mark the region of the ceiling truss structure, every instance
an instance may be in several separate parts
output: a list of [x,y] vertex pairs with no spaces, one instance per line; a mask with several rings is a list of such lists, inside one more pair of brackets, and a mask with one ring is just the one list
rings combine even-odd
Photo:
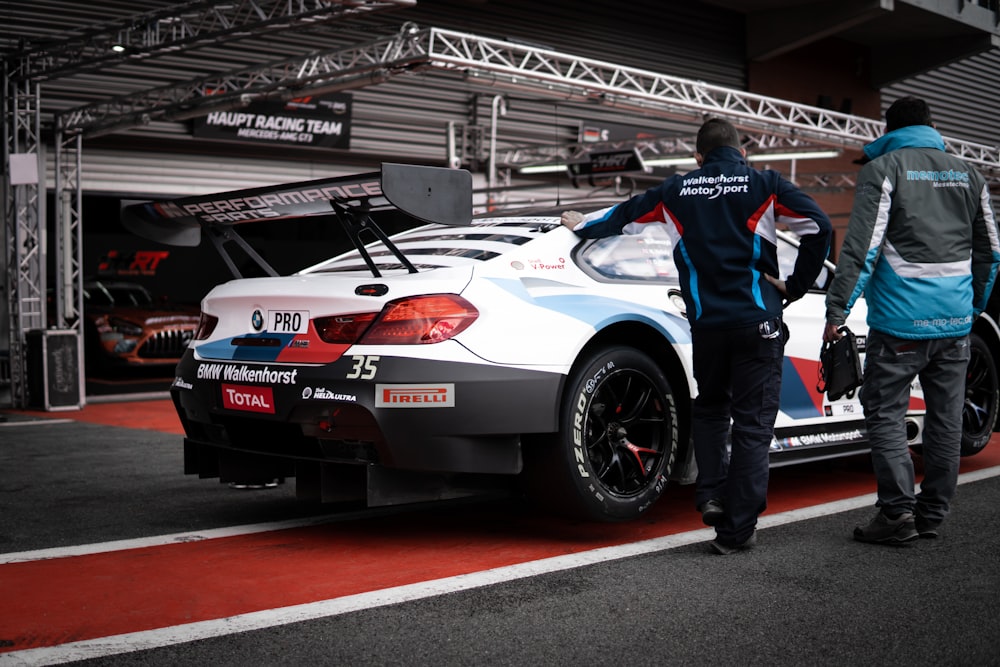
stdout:
[[[696,135],[632,139],[615,141],[581,142],[563,145],[537,145],[515,146],[502,150],[496,156],[497,164],[510,168],[540,166],[555,164],[570,164],[587,161],[591,153],[611,152],[635,149],[644,162],[667,158],[692,158],[696,148]],[[779,154],[829,148],[826,144],[804,141],[792,136],[783,136],[760,132],[745,132],[742,137],[743,147],[751,154],[758,153]]]
[[[240,108],[254,99],[279,96],[290,98],[308,92],[357,88],[407,73],[432,72],[456,75],[490,89],[500,88],[522,91],[546,98],[607,105],[639,114],[698,122],[707,115],[726,117],[743,130],[793,138],[822,145],[859,147],[882,134],[882,121],[681,78],[550,51],[530,46],[437,28],[420,29],[409,23],[395,36],[328,53],[277,62],[175,85],[158,88],[67,111],[58,118],[61,131],[92,133],[144,123],[153,118],[184,118],[223,108]],[[945,137],[947,150],[986,171],[1000,169],[1000,148]]]
[[[528,45],[435,28],[423,29],[406,23],[396,35],[352,47],[277,62],[139,92],[66,111],[55,117],[55,148],[65,177],[57,179],[57,218],[71,229],[57,232],[67,248],[79,248],[79,181],[79,139],[147,123],[153,119],[182,120],[220,110],[240,108],[257,99],[288,99],[308,93],[355,89],[409,74],[450,77],[471,87],[527,92],[539,98],[608,106],[639,115],[680,120],[697,125],[706,115],[725,117],[750,134],[793,145],[808,144],[857,148],[882,134],[881,121],[676,77],[565,54]],[[992,176],[1000,172],[1000,148],[946,138],[947,149]],[[545,155],[545,148],[505,153],[501,162],[509,167],[551,159],[572,157],[578,147],[556,147],[557,155]],[[44,63],[34,76],[41,79],[65,68],[93,66],[81,48],[73,64],[35,53],[34,62]],[[172,37],[137,49],[132,58],[186,46]],[[15,282],[11,312],[21,313],[22,295],[37,294],[38,284],[22,289]],[[80,331],[80,302],[77,298],[72,312],[65,313],[62,325]],[[673,146],[647,141],[642,149],[661,152],[691,148],[675,139]],[[20,266],[23,260],[21,245],[15,248],[10,266]],[[23,135],[19,122],[11,122],[5,112],[5,127]],[[215,33],[219,40],[239,32],[228,27]],[[21,74],[17,79],[38,89],[30,74]],[[8,136],[4,150],[22,150]],[[25,321],[19,320],[15,333],[26,333]],[[6,100],[26,97],[7,91]],[[32,58],[19,66],[30,70]],[[71,281],[80,289],[78,274]],[[27,113],[15,109],[18,119]]]
[[[27,406],[26,340],[29,331],[47,328],[45,194],[37,173],[45,168],[41,121],[41,82],[79,72],[111,67],[125,62],[269,32],[343,20],[367,13],[415,5],[415,0],[196,0],[95,28],[61,42],[25,47],[3,60],[3,166],[2,182],[2,203],[6,252],[3,262],[10,336],[9,344],[11,397],[14,408]],[[57,250],[56,327],[76,333],[78,357],[82,359],[81,190],[80,184],[81,134],[61,132],[57,126],[55,136],[56,178],[55,245]],[[81,373],[79,395],[83,397],[83,378]]]
[[80,72],[115,66],[130,60],[137,60],[208,44],[216,44],[228,39],[288,30],[338,21],[382,10],[414,6],[417,0],[232,0],[225,2],[214,0],[191,0],[162,10],[134,16],[89,30],[69,40],[53,44],[43,44],[25,49],[17,55],[18,70],[13,76],[39,82]]

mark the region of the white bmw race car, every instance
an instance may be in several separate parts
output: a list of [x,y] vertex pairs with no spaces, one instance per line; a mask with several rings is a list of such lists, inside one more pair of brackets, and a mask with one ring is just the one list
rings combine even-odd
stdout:
[[[370,506],[458,497],[501,489],[528,489],[546,504],[588,518],[613,521],[637,518],[657,500],[668,481],[691,482],[695,475],[688,422],[694,393],[690,338],[667,235],[653,224],[641,235],[582,241],[559,223],[559,209],[472,218],[471,176],[463,170],[383,164],[381,172],[131,206],[122,220],[135,233],[163,242],[194,246],[207,234],[238,278],[214,288],[203,300],[199,329],[177,368],[171,394],[184,427],[185,472],[239,483],[295,477],[298,497],[323,501],[363,500]],[[788,331],[780,411],[770,455],[773,465],[857,453],[867,449],[862,410],[855,395],[831,402],[817,388],[828,265],[815,290],[785,309]],[[237,234],[239,223],[323,215],[342,225],[356,249],[288,276],[280,276]],[[965,425],[964,454],[976,453],[988,443],[997,416],[996,327],[990,318],[974,334]],[[372,218],[385,208],[411,216],[415,226],[388,239]],[[270,277],[242,278],[226,244],[237,243]],[[923,408],[919,387],[915,385],[907,427],[911,443],[920,446]],[[782,233],[780,254],[789,268],[794,260],[794,239]],[[864,340],[864,315],[862,303],[851,315],[850,326]]]

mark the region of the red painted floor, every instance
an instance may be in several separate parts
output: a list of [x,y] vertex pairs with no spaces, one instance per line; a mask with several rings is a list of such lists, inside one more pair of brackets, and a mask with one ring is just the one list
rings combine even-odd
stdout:
[[[220,618],[244,613],[319,601],[674,534],[704,527],[691,507],[692,488],[673,486],[644,520],[625,524],[601,525],[576,523],[493,508],[452,508],[247,535],[73,557],[0,565],[0,590],[17,604],[0,605],[0,653]],[[874,482],[864,459],[772,470],[768,514],[874,492]],[[111,405],[91,405],[78,412],[40,415],[113,425],[181,432],[167,400]],[[980,455],[963,460],[962,472],[1000,465],[1000,436]]]
[[70,419],[83,422],[138,429],[152,430],[183,435],[183,430],[171,401],[167,399],[157,400],[98,403],[89,403],[79,410],[71,410],[54,412],[36,411],[6,411],[12,415],[17,415],[48,419]]

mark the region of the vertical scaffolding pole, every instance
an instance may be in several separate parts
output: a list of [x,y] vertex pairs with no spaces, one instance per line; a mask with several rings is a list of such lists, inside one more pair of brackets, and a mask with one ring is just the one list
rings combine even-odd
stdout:
[[81,181],[82,165],[82,133],[74,133],[68,136],[62,130],[57,117],[55,139],[55,190],[56,276],[57,283],[55,311],[57,326],[63,330],[76,332],[79,391],[82,405],[85,401],[85,378],[83,340],[83,294],[82,189]]
[[40,96],[38,84],[20,75],[27,63],[4,60],[3,116],[3,179],[4,275],[10,373],[11,405],[17,408],[27,407],[28,398],[28,381],[26,369],[26,333],[33,329],[44,329],[46,325],[46,249],[44,205],[44,164],[40,159]]

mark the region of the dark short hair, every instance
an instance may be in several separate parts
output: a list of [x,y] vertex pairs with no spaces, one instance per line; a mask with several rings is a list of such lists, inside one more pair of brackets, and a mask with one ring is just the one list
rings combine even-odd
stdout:
[[886,125],[886,133],[908,126],[923,125],[933,126],[929,105],[923,100],[913,96],[907,96],[898,99],[892,103],[885,113]]
[[740,148],[740,139],[736,128],[729,122],[720,118],[711,118],[703,123],[698,132],[696,144],[696,151],[705,157],[714,149],[725,146]]

